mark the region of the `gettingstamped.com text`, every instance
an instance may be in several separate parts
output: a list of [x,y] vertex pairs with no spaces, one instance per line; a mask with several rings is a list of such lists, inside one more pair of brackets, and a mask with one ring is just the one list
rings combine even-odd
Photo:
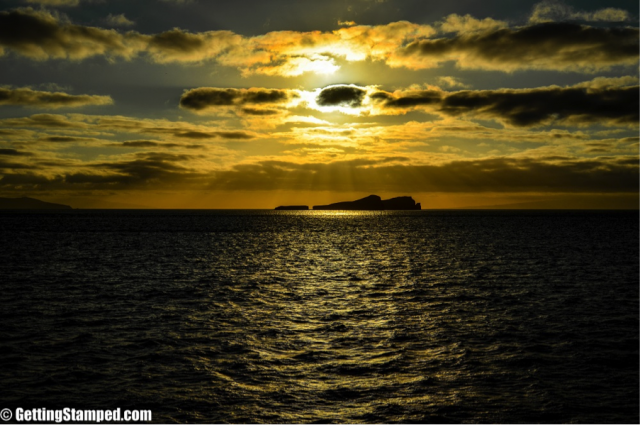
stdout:
[[123,410],[119,408],[111,410],[84,410],[72,408],[56,409],[36,408],[30,409],[16,408],[14,412],[12,409],[5,408],[0,413],[0,419],[7,421],[13,419],[18,422],[53,422],[57,423],[66,422],[94,422],[98,423],[105,422],[147,422],[152,421],[152,412],[149,410]]

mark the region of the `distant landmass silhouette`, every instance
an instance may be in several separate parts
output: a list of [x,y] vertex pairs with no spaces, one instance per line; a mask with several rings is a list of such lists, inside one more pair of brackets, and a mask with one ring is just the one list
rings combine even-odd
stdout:
[[0,198],[0,209],[62,209],[69,210],[73,207],[66,205],[47,202],[32,198],[26,197],[19,198]]
[[[358,200],[334,203],[327,205],[317,205],[313,206],[313,210],[421,210],[421,204],[414,201],[412,197],[408,196],[397,197],[386,200],[382,200],[378,195],[371,195]],[[296,206],[279,206],[275,210],[306,210],[310,209],[306,206],[294,205]]]
[[291,206],[279,206],[274,209],[278,210],[309,210],[309,207],[305,205],[293,205]]

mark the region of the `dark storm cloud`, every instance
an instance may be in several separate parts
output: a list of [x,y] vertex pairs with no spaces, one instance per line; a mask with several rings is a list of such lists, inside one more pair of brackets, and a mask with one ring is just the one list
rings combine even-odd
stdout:
[[373,94],[384,108],[411,108],[425,105],[427,111],[453,116],[467,115],[471,117],[495,119],[517,127],[524,127],[540,125],[556,122],[572,125],[591,124],[616,125],[637,125],[639,119],[639,86],[623,87],[608,86],[602,87],[589,86],[589,82],[571,87],[559,87],[555,86],[529,89],[511,89],[447,92],[417,91],[394,94],[383,92]]
[[71,95],[61,92],[56,92],[36,91],[29,88],[10,89],[0,87],[0,105],[14,105],[39,108],[47,108],[80,107],[90,105],[106,105],[113,104],[113,100],[108,96],[82,95]]
[[425,105],[431,105],[440,103],[444,92],[432,90],[425,90],[423,91],[418,91],[398,97],[395,97],[387,93],[381,92],[376,92],[370,96],[371,99],[378,102],[383,102],[384,106],[394,108],[406,108]]
[[180,105],[182,108],[194,110],[200,110],[217,106],[229,106],[234,105],[238,94],[236,89],[199,88],[191,90],[183,94],[180,100]]
[[19,151],[14,149],[0,149],[0,155],[5,156],[33,156],[34,154],[30,152]]
[[225,190],[264,190],[281,189],[300,190],[369,191],[379,190],[402,192],[597,192],[637,192],[639,176],[637,158],[632,161],[595,159],[591,160],[579,160],[573,159],[552,162],[529,158],[496,158],[468,161],[456,161],[441,165],[383,165],[370,166],[372,162],[339,162],[327,164],[317,163],[298,164],[272,161],[249,165],[238,165],[231,171],[217,172],[210,188]]
[[242,41],[242,37],[230,31],[210,31],[198,33],[193,33],[177,28],[150,36],[142,36],[148,43],[145,49],[146,53],[156,62],[161,63],[177,62],[190,63],[197,63],[208,59],[212,59],[217,57]]
[[278,110],[270,109],[246,108],[243,108],[242,107],[241,112],[247,115],[262,116],[264,116],[277,115],[281,113]]
[[358,107],[362,105],[362,102],[366,94],[366,90],[355,86],[342,85],[328,87],[321,90],[316,99],[316,103],[321,106],[343,106]]
[[188,53],[197,51],[203,48],[204,44],[204,40],[196,34],[187,33],[179,29],[174,29],[153,36],[149,43],[149,47],[160,51],[174,51],[184,53]]
[[449,115],[460,115],[468,113],[489,117],[499,118],[512,125],[521,127],[537,125],[554,120],[569,121],[574,124],[601,123],[611,125],[637,124],[639,119],[639,101],[638,86],[633,87],[621,87],[602,90],[583,88],[545,88],[525,90],[485,91],[463,91],[452,94],[444,98],[440,110]]
[[511,71],[519,69],[588,70],[604,69],[617,64],[634,64],[638,61],[639,41],[638,29],[629,27],[615,28],[593,27],[563,22],[551,22],[517,28],[498,28],[494,30],[463,34],[450,38],[416,40],[397,50],[398,64],[415,68],[430,66],[449,60],[455,60],[458,66],[465,68],[478,68]]
[[215,134],[215,135],[222,138],[226,139],[239,140],[246,140],[254,138],[255,136],[246,133],[241,131],[218,131],[213,133]]
[[0,54],[4,53],[2,48],[8,48],[22,55],[35,59],[65,58],[78,60],[97,55],[118,56],[130,58],[139,52],[146,44],[142,36],[133,32],[122,34],[113,30],[78,25],[62,22],[50,13],[44,10],[36,11],[30,8],[0,12]]
[[255,88],[248,89],[220,88],[205,87],[190,90],[185,92],[180,99],[180,107],[186,109],[194,111],[202,111],[210,108],[251,104],[252,105],[267,105],[284,103],[296,95],[290,90]]
[[176,131],[178,132],[173,132],[174,137],[193,139],[209,139],[217,137],[216,135],[210,132],[188,131],[184,132]]

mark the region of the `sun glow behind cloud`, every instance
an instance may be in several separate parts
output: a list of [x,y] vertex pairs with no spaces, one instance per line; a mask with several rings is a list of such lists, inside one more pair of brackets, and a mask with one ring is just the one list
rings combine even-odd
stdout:
[[[334,27],[317,28],[301,22],[291,31],[283,24],[250,32],[218,26],[192,28],[184,24],[150,30],[139,18],[130,31],[81,25],[81,18],[43,9],[17,8],[0,11],[0,60],[9,85],[0,88],[0,191],[28,194],[32,191],[115,191],[152,189],[233,191],[240,190],[367,191],[422,191],[479,192],[585,191],[590,181],[593,191],[630,193],[635,186],[626,179],[637,175],[638,79],[638,31],[633,12],[602,7],[596,10],[536,7],[530,19],[498,19],[494,16],[473,16],[462,9],[436,19],[410,15],[388,23],[381,18],[367,22],[366,15],[331,17]],[[138,17],[133,10],[109,7],[110,16]],[[50,71],[49,81],[41,81],[43,68]],[[93,8],[94,2],[83,2],[81,7]],[[195,3],[183,4],[185,14]]]

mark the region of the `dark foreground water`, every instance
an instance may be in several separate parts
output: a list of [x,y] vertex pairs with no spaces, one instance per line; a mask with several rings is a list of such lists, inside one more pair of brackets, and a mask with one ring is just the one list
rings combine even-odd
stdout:
[[0,408],[33,408],[152,409],[155,422],[536,422],[639,423],[639,245],[637,212],[443,211],[345,213],[250,211],[72,211],[53,213],[0,213]]

